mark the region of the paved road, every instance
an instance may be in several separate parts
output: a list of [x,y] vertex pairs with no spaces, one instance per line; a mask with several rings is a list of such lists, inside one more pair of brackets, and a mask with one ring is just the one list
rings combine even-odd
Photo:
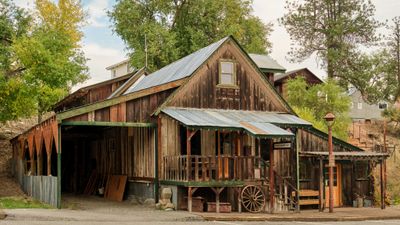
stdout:
[[69,225],[110,224],[114,225],[121,224],[131,224],[140,225],[144,224],[165,225],[181,225],[185,224],[192,225],[356,225],[360,224],[365,225],[389,225],[400,224],[400,220],[369,221],[353,222],[242,222],[208,221],[203,221],[198,217],[188,217],[188,213],[152,211],[145,210],[137,212],[128,212],[124,215],[107,212],[95,213],[86,211],[72,210],[63,210],[59,211],[53,210],[41,210],[27,209],[25,210],[5,210],[10,215],[4,220],[0,220],[0,225],[4,225],[8,224],[12,225],[27,224],[34,225],[38,224],[43,225],[51,224],[58,225]]

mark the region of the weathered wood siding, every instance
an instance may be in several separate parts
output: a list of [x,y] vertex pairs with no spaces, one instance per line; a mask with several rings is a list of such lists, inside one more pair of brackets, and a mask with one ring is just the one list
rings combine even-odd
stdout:
[[49,176],[23,176],[21,187],[26,194],[37,200],[41,201],[50,205],[54,207],[57,207],[57,185],[58,179],[57,177]]
[[[273,87],[267,83],[262,74],[258,72],[237,47],[231,41],[221,47],[195,74],[186,85],[182,86],[168,105],[173,106],[199,108],[215,108],[226,109],[249,110],[274,111],[287,112],[288,110],[279,99]],[[237,82],[237,88],[224,88],[217,86],[219,81],[219,59],[226,59],[235,61]]]
[[161,171],[160,177],[164,177],[163,170],[164,172],[164,167],[163,163],[161,163],[164,156],[176,156],[181,155],[181,139],[179,129],[179,123],[175,120],[165,115],[160,115],[161,119],[161,139],[160,137],[159,141],[161,144],[161,149],[159,149],[159,161],[161,165],[159,169],[160,173]]
[[[321,137],[307,130],[302,129],[298,129],[301,135],[301,144],[302,148],[301,151],[325,152],[329,151],[328,147],[328,143],[327,139]],[[336,144],[334,144],[333,147],[333,151],[335,152],[339,152],[350,151],[350,149],[344,147]]]
[[173,88],[168,90],[154,93],[143,97],[125,102],[120,103],[112,106],[103,108],[92,112],[86,113],[73,117],[67,119],[64,121],[91,121],[114,122],[155,122],[155,118],[152,118],[151,115],[170,95],[176,88]]
[[104,173],[119,174],[126,174],[130,179],[137,178],[154,178],[154,153],[155,149],[154,134],[154,128],[113,128],[104,132],[103,137],[101,140],[92,141],[91,146],[91,152],[92,156],[98,163],[98,169]]
[[170,89],[165,91],[156,93],[140,98],[136,99],[126,102],[126,120],[129,122],[151,122],[152,120],[150,116],[169,96],[175,89]]

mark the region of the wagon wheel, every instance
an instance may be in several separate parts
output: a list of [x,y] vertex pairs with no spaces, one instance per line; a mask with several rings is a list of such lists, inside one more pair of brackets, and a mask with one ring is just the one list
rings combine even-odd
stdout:
[[264,193],[260,187],[252,185],[249,185],[244,187],[241,193],[241,198],[242,204],[247,211],[255,213],[255,212],[259,212],[263,209],[264,209],[266,201]]

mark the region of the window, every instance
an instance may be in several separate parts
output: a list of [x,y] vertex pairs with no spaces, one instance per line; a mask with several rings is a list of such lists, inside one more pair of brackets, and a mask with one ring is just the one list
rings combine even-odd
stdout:
[[220,61],[220,71],[219,69],[220,75],[219,85],[235,86],[236,84],[236,77],[234,65],[235,65],[234,62],[230,61]]
[[386,109],[387,108],[387,104],[385,103],[379,103],[379,109]]
[[351,102],[350,107],[352,110],[354,108],[354,104],[355,103]]
[[358,109],[362,109],[362,103],[360,101],[357,106]]

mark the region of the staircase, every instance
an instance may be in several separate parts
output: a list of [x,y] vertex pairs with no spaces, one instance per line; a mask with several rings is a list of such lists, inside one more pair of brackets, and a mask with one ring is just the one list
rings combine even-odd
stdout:
[[[298,200],[298,191],[296,187],[295,182],[289,177],[283,177],[274,170],[275,195],[274,196],[275,201],[274,203],[275,207],[275,211],[296,211],[299,209]],[[262,185],[266,191],[265,193],[269,202],[269,186],[270,182],[269,177],[269,162],[262,161],[263,165],[263,169],[264,171],[262,179]]]

